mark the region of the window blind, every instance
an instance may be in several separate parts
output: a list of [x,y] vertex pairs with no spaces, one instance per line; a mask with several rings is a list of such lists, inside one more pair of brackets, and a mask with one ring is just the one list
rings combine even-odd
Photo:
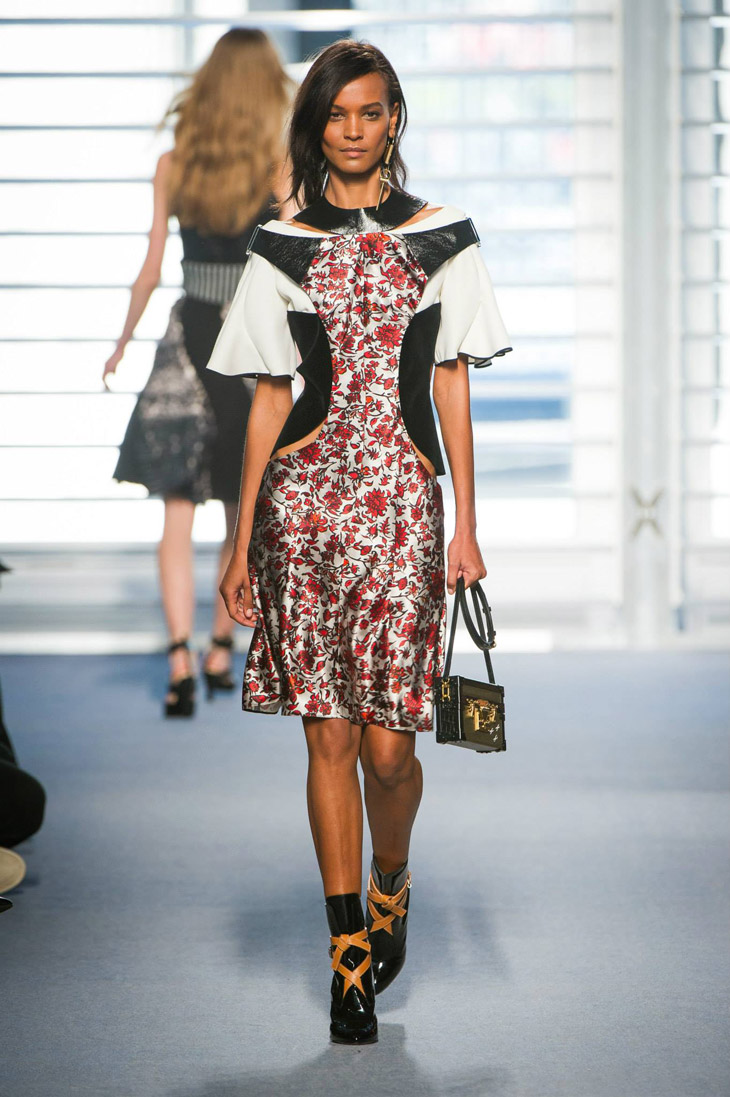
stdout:
[[[492,0],[477,4],[405,0],[396,11],[382,0],[361,0],[340,9],[257,10],[221,0],[124,4],[125,16],[109,0],[70,0],[61,19],[51,1],[5,2],[0,37],[0,235],[0,486],[1,541],[9,545],[149,544],[159,536],[160,507],[139,488],[111,482],[117,446],[180,284],[178,240],[171,236],[160,286],[120,367],[113,394],[100,392],[100,370],[122,325],[129,286],[143,257],[151,214],[151,178],[156,158],[170,141],[154,129],[170,98],[232,23],[261,25],[275,36],[294,76],[307,69],[300,46],[311,35],[354,33],[381,46],[399,69],[411,114],[404,152],[411,171],[409,188],[437,204],[454,203],[473,217],[516,351],[486,370],[471,372],[480,535],[487,565],[514,626],[602,626],[604,642],[618,626],[621,610],[619,288],[617,172],[619,160],[617,4],[614,0]],[[197,517],[196,538],[214,541],[221,531],[219,514],[208,505]]]

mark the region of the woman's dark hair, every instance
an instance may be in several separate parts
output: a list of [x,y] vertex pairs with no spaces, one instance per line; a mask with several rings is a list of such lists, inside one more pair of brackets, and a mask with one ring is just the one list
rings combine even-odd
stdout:
[[371,44],[344,38],[330,45],[317,55],[296,96],[289,128],[289,152],[292,168],[291,198],[307,207],[322,196],[327,174],[327,164],[322,153],[321,143],[333,101],[343,87],[353,81],[373,72],[383,76],[387,89],[389,107],[399,104],[395,144],[390,164],[393,183],[402,190],[407,177],[407,170],[399,148],[407,120],[406,106],[399,80],[392,66],[383,53]]

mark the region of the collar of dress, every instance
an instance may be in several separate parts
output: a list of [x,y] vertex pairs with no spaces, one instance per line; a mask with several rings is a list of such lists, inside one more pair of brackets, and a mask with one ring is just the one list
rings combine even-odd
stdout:
[[394,229],[408,221],[427,205],[426,201],[402,191],[391,189],[390,193],[377,209],[375,206],[350,209],[334,206],[323,196],[298,214],[292,219],[322,231],[346,234],[350,234]]

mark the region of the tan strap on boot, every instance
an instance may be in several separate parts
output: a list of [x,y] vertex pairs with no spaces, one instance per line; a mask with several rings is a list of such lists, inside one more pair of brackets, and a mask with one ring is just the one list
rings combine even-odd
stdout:
[[[343,977],[344,982],[342,1000],[353,985],[364,995],[365,993],[362,983],[362,977],[371,964],[371,947],[366,928],[354,934],[344,934],[331,937],[330,955],[332,956],[332,969]],[[352,971],[341,963],[342,957],[347,949],[352,946],[362,949],[366,954],[362,962]]]
[[[396,917],[404,917],[407,912],[405,906],[402,905],[411,883],[411,873],[409,872],[404,886],[394,895],[386,895],[380,892],[374,881],[372,872],[369,877],[367,892],[368,909],[373,919],[373,923],[370,932],[373,933],[378,930],[385,930],[388,934],[393,935],[392,924]],[[381,912],[378,907],[384,908],[385,913]]]

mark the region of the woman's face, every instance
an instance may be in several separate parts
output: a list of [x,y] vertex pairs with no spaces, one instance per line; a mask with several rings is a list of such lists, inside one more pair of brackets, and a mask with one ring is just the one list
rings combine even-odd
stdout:
[[398,103],[389,111],[387,88],[384,78],[379,73],[372,73],[348,83],[337,93],[330,109],[329,118],[322,137],[322,151],[330,166],[340,174],[353,176],[370,174],[382,160],[388,136],[394,136],[398,117]]

